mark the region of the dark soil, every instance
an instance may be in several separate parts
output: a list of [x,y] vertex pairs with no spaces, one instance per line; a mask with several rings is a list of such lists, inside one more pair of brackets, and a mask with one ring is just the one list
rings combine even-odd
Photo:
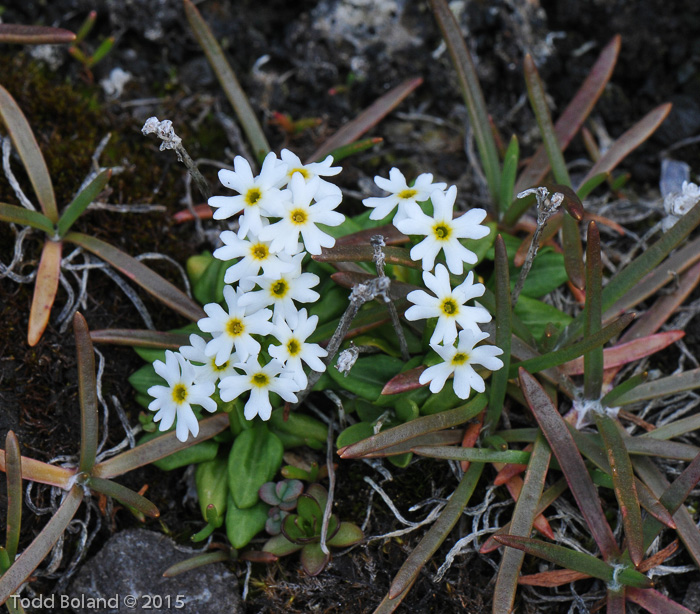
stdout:
[[[243,146],[223,130],[221,118],[234,115],[190,31],[179,0],[106,1],[82,49],[89,54],[105,36],[116,36],[114,51],[89,72],[60,49],[54,68],[32,58],[24,46],[0,49],[0,83],[12,93],[27,116],[46,157],[60,207],[68,203],[89,170],[92,151],[108,131],[113,135],[99,163],[125,169],[111,180],[110,204],[164,204],[167,211],[139,214],[91,210],[75,227],[132,253],[163,252],[183,264],[187,257],[212,246],[198,239],[190,225],[174,225],[171,214],[184,207],[185,171],[171,152],[159,152],[157,143],[139,133],[146,117],[170,118],[192,156],[230,162]],[[336,2],[270,0],[231,2],[209,0],[198,5],[224,47],[276,151],[286,146],[305,158],[327,137],[393,86],[418,75],[425,83],[370,134],[384,137],[381,146],[352,158],[337,181],[347,192],[348,214],[357,206],[356,193],[372,190],[372,177],[398,165],[408,177],[426,171],[459,187],[462,200],[484,204],[484,189],[469,166],[464,151],[466,114],[446,52],[433,59],[441,39],[427,4],[396,0],[385,15],[393,29],[384,31],[370,19],[344,35],[332,16]],[[657,0],[603,2],[505,1],[465,3],[461,18],[493,118],[505,141],[516,132],[526,156],[540,143],[530,110],[523,100],[522,57],[531,51],[551,96],[555,117],[573,95],[603,46],[619,31],[623,49],[613,78],[593,115],[614,139],[659,103],[673,101],[675,109],[655,137],[625,162],[633,191],[653,199],[658,182],[660,154],[666,147],[700,132],[700,4],[691,0],[670,3]],[[34,349],[26,344],[26,331],[33,286],[5,279],[0,282],[0,438],[11,428],[19,437],[24,454],[45,462],[59,455],[76,455],[80,441],[74,343],[70,332],[59,332],[55,318],[67,299],[61,288],[48,330]],[[320,578],[304,578],[293,556],[270,568],[254,567],[248,604],[249,612],[371,612],[383,598],[396,571],[421,535],[421,530],[397,540],[377,541],[336,559]],[[434,557],[398,612],[481,612],[489,610],[493,567],[480,557],[457,558],[442,584],[430,580],[456,536]],[[194,506],[179,506],[187,491],[179,472],[166,474],[149,467],[119,479],[136,490],[148,484],[148,495],[161,510],[163,528],[184,539],[200,517]],[[90,273],[87,305],[82,310],[91,329],[143,327],[133,305],[103,272]],[[456,482],[442,464],[423,461],[421,472],[393,470],[395,481],[383,485],[404,513],[416,501],[451,492]],[[76,31],[95,3],[79,0],[5,2],[4,22],[55,25]],[[143,363],[130,349],[104,347],[103,398],[117,397],[133,424],[141,412],[126,378]],[[337,502],[344,518],[362,522],[370,489],[362,477],[379,477],[365,464],[339,463]],[[275,111],[299,118],[320,118],[320,125],[290,137],[272,123]],[[109,99],[98,84],[117,66],[133,74],[121,95]],[[400,528],[384,504],[376,504],[366,534],[377,535]],[[186,322],[139,291],[160,331]],[[122,510],[104,521],[93,550],[109,532],[136,525],[134,518]],[[35,269],[42,244],[37,234],[28,240],[21,274]],[[24,547],[47,521],[25,509],[22,538]],[[15,236],[7,225],[0,225],[0,262],[11,261]],[[674,151],[672,156],[700,169],[700,146],[692,144]],[[110,413],[108,447],[124,437],[117,415]],[[694,573],[666,583],[678,600]],[[181,283],[173,267],[156,261],[152,266],[175,283]],[[17,202],[7,182],[0,177],[0,202]],[[202,170],[217,191],[216,168],[204,165]],[[585,154],[578,140],[567,155],[570,160]],[[0,527],[3,520],[5,485],[0,486]],[[26,184],[18,159],[13,160],[14,173]],[[48,505],[47,495],[39,489],[38,504]],[[455,536],[471,531],[466,520]]]

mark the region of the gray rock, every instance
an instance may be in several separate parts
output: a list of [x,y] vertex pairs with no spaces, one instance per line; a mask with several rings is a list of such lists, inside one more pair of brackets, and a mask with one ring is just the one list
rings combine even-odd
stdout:
[[700,582],[691,582],[688,587],[683,601],[683,605],[690,610],[696,612],[700,611]]
[[84,564],[69,587],[63,599],[70,598],[70,608],[77,614],[112,614],[145,611],[163,614],[237,614],[245,612],[239,595],[236,576],[221,563],[211,564],[171,578],[164,578],[162,574],[169,566],[195,556],[178,550],[174,542],[161,534],[141,529],[133,529],[120,532],[110,538],[99,553]]

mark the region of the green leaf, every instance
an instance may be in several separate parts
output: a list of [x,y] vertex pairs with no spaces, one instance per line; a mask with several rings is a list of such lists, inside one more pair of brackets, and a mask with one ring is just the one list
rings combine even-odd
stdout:
[[333,150],[328,154],[332,156],[334,163],[337,163],[346,158],[357,154],[367,150],[383,141],[384,139],[380,137],[371,137],[361,141],[357,141],[348,145],[342,146]]
[[22,160],[44,215],[53,223],[58,222],[58,214],[52,182],[43,156],[27,120],[14,99],[4,87],[0,86],[0,118],[4,123],[15,147]]
[[325,445],[328,437],[328,426],[319,420],[310,416],[295,411],[289,412],[286,421],[284,418],[284,409],[280,408],[272,411],[270,420],[270,424],[280,431],[303,438],[305,440],[315,440]]
[[[22,478],[21,455],[17,438],[11,429],[6,435],[5,446],[5,468],[7,489],[6,552],[9,562],[14,562],[19,542],[22,512]],[[0,572],[4,572],[3,566],[0,564]]]
[[[601,303],[602,283],[602,268],[600,234],[594,221],[588,225],[588,236],[586,256],[586,292],[584,332],[584,337],[589,337],[602,329],[602,307]],[[584,354],[584,398],[592,400],[600,399],[602,387],[604,360],[603,347],[599,346]]]
[[616,404],[619,406],[630,404],[641,401],[664,396],[695,389],[700,387],[700,368],[688,371],[642,384],[625,393],[616,400]]
[[94,352],[85,318],[77,311],[73,318],[73,325],[76,347],[78,370],[79,396],[81,415],[81,442],[79,472],[92,472],[95,463],[98,441],[98,409],[97,386]]
[[615,580],[627,586],[632,586],[642,588],[648,588],[653,585],[651,580],[643,574],[630,567],[625,568],[616,575],[614,567],[589,554],[538,540],[525,537],[500,535],[495,537],[497,541],[507,546],[520,549],[528,553],[563,567],[589,575],[603,580],[609,584],[613,584]]
[[225,272],[232,264],[218,259],[212,259],[201,275],[193,285],[192,289],[192,293],[195,299],[201,304],[216,303],[222,303],[224,299],[223,292]]
[[338,530],[331,539],[327,541],[327,545],[333,547],[340,547],[345,548],[360,542],[364,537],[362,530],[355,524],[347,522],[341,522]]
[[360,357],[346,377],[336,369],[336,361],[328,367],[327,372],[337,385],[369,401],[375,401],[381,395],[384,384],[399,372],[404,364],[401,359],[383,355],[373,355],[366,357]]
[[195,481],[200,508],[204,521],[208,520],[207,515],[207,508],[210,504],[215,506],[217,512],[220,516],[224,514],[228,498],[228,475],[227,468],[228,462],[224,459],[216,458],[210,461],[206,461],[198,464],[195,471]]
[[301,551],[301,561],[304,571],[310,576],[315,576],[321,573],[330,561],[330,554],[325,554],[321,549],[320,544],[306,544]]
[[[204,462],[213,460],[217,455],[219,444],[213,441],[204,441],[175,452],[153,462],[155,466],[164,471],[169,471],[192,464],[198,464]],[[139,440],[139,445],[163,435],[161,432],[147,434]]]
[[152,364],[145,365],[129,376],[128,381],[134,389],[143,394],[148,395],[148,389],[153,386],[158,385],[163,385],[164,381],[155,371]]
[[353,444],[357,442],[361,441],[374,435],[373,425],[368,422],[359,422],[348,427],[341,432],[336,441],[336,445],[339,449]]
[[268,516],[269,506],[260,501],[250,507],[243,509],[237,507],[232,497],[229,496],[226,515],[226,532],[229,541],[234,548],[239,549],[244,547],[259,533],[264,529]]
[[519,160],[519,146],[517,137],[513,134],[505,154],[504,158],[500,189],[500,210],[505,214],[513,201],[514,195],[514,188]]
[[4,203],[0,203],[0,221],[33,227],[46,233],[51,237],[56,233],[54,225],[49,218],[42,214],[19,206]]
[[271,481],[281,467],[284,448],[280,440],[275,434],[270,432],[266,425],[261,424],[239,434],[235,440],[229,458],[228,465],[229,489],[237,507],[241,509],[246,509],[255,505],[259,501],[258,490],[266,482]]
[[282,533],[269,539],[268,540],[263,547],[263,551],[271,553],[279,557],[288,555],[298,551],[302,548],[302,545],[294,543],[287,539]]
[[202,48],[219,82],[234,110],[253,149],[256,158],[260,163],[271,148],[244,91],[241,87],[236,76],[209,27],[191,0],[184,0],[185,13],[196,39]]
[[514,450],[498,451],[486,448],[466,448],[450,446],[416,446],[411,449],[415,454],[428,457],[482,463],[502,463],[525,464],[530,460],[531,453],[527,452]]
[[64,237],[74,223],[93,201],[103,190],[111,177],[112,172],[111,169],[106,169],[96,176],[74,199],[64,210],[57,224],[58,237]]
[[91,489],[113,498],[125,505],[154,518],[158,517],[160,514],[156,506],[143,496],[124,486],[112,481],[92,476],[87,481],[87,486]]

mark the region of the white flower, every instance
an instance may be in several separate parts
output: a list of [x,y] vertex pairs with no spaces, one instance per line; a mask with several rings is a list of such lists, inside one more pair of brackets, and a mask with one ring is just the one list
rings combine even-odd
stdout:
[[[229,267],[225,273],[224,282],[230,284],[240,281],[243,288],[247,290],[252,288],[254,284],[248,279],[259,274],[261,268],[266,276],[273,277],[292,270],[293,266],[289,260],[282,259],[279,254],[273,252],[270,248],[270,243],[253,237],[249,240],[239,238],[233,231],[223,231],[220,236],[224,246],[215,250],[213,254],[216,258],[226,261],[241,258],[238,262]],[[297,252],[301,248],[301,244],[297,244]]]
[[321,247],[333,247],[336,239],[321,230],[316,225],[338,226],[345,220],[344,215],[334,210],[341,203],[341,195],[327,196],[312,204],[321,181],[317,176],[306,183],[301,173],[294,173],[289,185],[293,200],[277,207],[274,214],[282,219],[262,229],[258,235],[261,240],[270,241],[270,247],[274,252],[285,251],[293,254],[301,234],[306,250],[313,255],[321,254]]
[[370,219],[377,220],[383,219],[398,206],[395,221],[403,219],[406,215],[405,208],[407,204],[427,201],[435,190],[443,190],[447,187],[445,183],[433,183],[433,175],[429,173],[422,174],[417,177],[413,186],[409,187],[403,174],[396,168],[391,168],[388,180],[380,176],[375,176],[374,180],[377,186],[391,194],[385,197],[370,197],[362,200],[366,206],[374,209],[370,215]]
[[237,155],[234,161],[234,171],[223,169],[219,171],[219,179],[223,185],[239,192],[239,196],[214,196],[209,199],[209,205],[218,209],[213,213],[214,220],[227,219],[242,210],[243,214],[239,217],[239,237],[244,238],[250,231],[257,236],[263,225],[261,216],[269,216],[272,210],[288,198],[288,193],[275,187],[286,174],[286,165],[281,165],[272,151],[266,157],[263,163],[260,175],[254,178],[249,163],[242,157]]
[[665,231],[671,228],[684,215],[694,206],[700,201],[700,187],[692,182],[683,181],[680,193],[676,192],[672,192],[664,197],[664,208],[667,214],[662,223],[663,230]]
[[206,351],[207,341],[198,335],[192,333],[189,338],[191,345],[181,347],[179,351],[192,365],[195,370],[195,382],[210,382],[214,383],[227,376],[235,373],[233,365],[239,360],[237,356],[234,352],[229,359],[220,365],[216,364],[215,356],[207,356]]
[[[334,176],[341,172],[342,167],[332,167],[333,159],[331,155],[327,156],[322,162],[317,162],[304,165],[298,156],[287,149],[283,149],[280,153],[281,161],[287,165],[285,185],[290,181],[296,171],[303,176],[306,183],[315,177],[323,177]],[[335,185],[327,181],[320,179],[316,194],[316,201],[329,196],[333,196],[342,197],[341,189]]]
[[318,321],[318,315],[307,317],[306,308],[298,311],[298,321],[293,330],[284,322],[277,323],[274,335],[282,345],[278,346],[269,345],[268,349],[269,355],[285,365],[293,375],[294,380],[303,388],[307,385],[308,380],[303,368],[302,361],[308,365],[315,372],[325,372],[326,366],[319,358],[327,356],[327,351],[316,344],[306,343],[306,339],[315,331]]
[[244,371],[245,375],[236,374],[228,377],[221,381],[219,385],[221,399],[228,402],[238,397],[245,391],[250,391],[250,397],[245,406],[244,413],[246,420],[252,420],[257,414],[264,420],[269,420],[271,413],[271,404],[269,398],[269,393],[274,392],[288,402],[296,402],[297,398],[294,393],[301,389],[291,377],[278,377],[284,368],[280,362],[273,360],[263,367],[259,365],[257,357],[252,356],[244,363],[240,363],[235,366]]
[[443,342],[449,344],[453,343],[457,336],[457,323],[465,330],[470,330],[474,334],[479,334],[480,330],[477,324],[489,322],[492,318],[487,310],[479,306],[465,306],[466,301],[481,296],[485,293],[485,287],[481,283],[473,284],[474,274],[470,270],[464,282],[453,290],[450,285],[449,274],[444,265],[438,263],[434,275],[427,271],[423,273],[423,282],[436,296],[432,296],[422,290],[411,291],[407,296],[408,300],[415,304],[405,312],[406,319],[410,321],[437,317],[438,321],[431,339],[431,344]]
[[440,356],[444,362],[430,367],[421,373],[418,383],[425,384],[430,383],[430,391],[435,394],[442,389],[449,376],[454,374],[453,388],[458,397],[462,399],[468,399],[471,388],[480,393],[485,391],[484,379],[473,369],[472,364],[479,364],[493,371],[503,368],[503,362],[497,356],[503,353],[502,349],[492,345],[474,346],[488,337],[488,333],[481,332],[475,335],[471,330],[464,330],[459,333],[458,347],[434,345],[430,345]]
[[195,382],[195,370],[181,354],[166,350],[165,363],[157,359],[153,364],[155,371],[167,382],[167,386],[158,385],[148,388],[148,394],[155,398],[148,406],[149,410],[157,412],[154,418],[154,422],[160,422],[159,431],[167,431],[177,418],[176,435],[181,442],[186,441],[190,432],[196,437],[199,431],[198,421],[192,409],[191,404],[199,405],[211,413],[217,410],[216,402],[210,398],[216,389],[213,382]]
[[274,313],[273,322],[277,323],[280,319],[285,319],[292,326],[296,326],[298,313],[294,301],[305,303],[313,303],[321,297],[317,292],[310,289],[318,284],[320,280],[317,275],[310,273],[301,273],[301,266],[305,253],[295,255],[292,259],[293,268],[289,271],[274,277],[269,277],[265,275],[256,277],[251,280],[259,285],[261,290],[254,292],[246,292],[240,299],[238,304],[242,307],[247,307],[250,313],[271,305],[274,305]]
[[260,350],[260,344],[250,335],[254,334],[263,335],[271,334],[274,325],[269,321],[272,313],[269,309],[253,312],[240,304],[240,300],[243,295],[243,290],[238,292],[231,286],[225,286],[223,291],[225,300],[228,307],[228,313],[217,303],[211,303],[204,306],[204,310],[209,317],[198,320],[198,325],[201,330],[212,334],[214,338],[207,343],[205,354],[209,356],[215,356],[215,361],[218,366],[230,359],[234,346],[240,360],[247,360],[250,355],[257,355]]
[[459,239],[481,239],[489,234],[489,228],[480,224],[486,216],[486,211],[479,208],[470,210],[459,217],[453,219],[453,208],[457,191],[456,186],[451,186],[447,192],[437,191],[432,193],[431,198],[434,208],[433,217],[426,215],[417,204],[412,203],[406,207],[407,218],[393,223],[402,233],[410,235],[426,235],[426,238],[411,249],[410,256],[414,261],[422,260],[422,269],[432,271],[437,253],[443,250],[448,268],[454,274],[459,275],[463,274],[463,263],[476,264],[478,256],[461,244]]

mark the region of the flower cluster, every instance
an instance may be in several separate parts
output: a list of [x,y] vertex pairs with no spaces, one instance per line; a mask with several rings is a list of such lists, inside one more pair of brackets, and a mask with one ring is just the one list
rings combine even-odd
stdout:
[[[472,209],[455,219],[453,212],[457,191],[455,185],[446,189],[445,183],[433,183],[431,174],[420,174],[412,186],[408,186],[404,176],[398,169],[392,168],[388,179],[379,176],[375,177],[376,184],[391,195],[381,198],[374,197],[363,200],[364,204],[372,209],[370,219],[382,219],[397,209],[392,223],[404,234],[426,236],[410,250],[410,257],[422,264],[424,284],[433,294],[418,290],[409,293],[407,298],[414,305],[405,311],[405,318],[412,321],[421,319],[438,318],[429,344],[443,361],[424,370],[419,379],[421,384],[430,384],[431,393],[440,392],[449,376],[454,375],[454,391],[460,398],[467,399],[472,389],[482,393],[485,389],[484,381],[471,365],[478,364],[492,370],[502,369],[503,363],[497,356],[504,352],[493,345],[474,346],[489,337],[477,325],[491,321],[491,316],[482,306],[467,306],[466,302],[484,295],[484,284],[474,283],[474,274],[470,271],[462,283],[453,288],[450,281],[450,274],[463,275],[465,263],[476,264],[477,256],[461,243],[459,239],[481,239],[489,234],[489,228],[481,224],[486,216],[484,209]],[[425,214],[419,203],[428,201],[432,202],[432,215]],[[442,251],[446,265],[435,262]]]
[[315,274],[301,272],[305,253],[320,254],[323,247],[333,247],[335,240],[318,226],[339,226],[345,217],[335,210],[342,200],[340,189],[323,178],[340,173],[329,155],[323,162],[304,165],[294,153],[283,149],[279,159],[273,152],[266,156],[259,175],[254,176],[247,161],[239,156],[234,159],[234,170],[220,170],[219,177],[221,184],[239,193],[233,196],[213,196],[208,203],[215,209],[214,219],[224,220],[238,214],[238,232],[224,231],[220,237],[223,245],[214,252],[215,258],[232,262],[225,274],[224,305],[212,303],[203,306],[207,316],[198,322],[198,327],[206,336],[190,335],[190,344],[176,353],[167,351],[165,363],[155,360],[154,369],[168,384],[150,387],[148,392],[154,399],[149,405],[161,430],[168,430],[177,418],[176,435],[185,442],[190,432],[196,437],[200,427],[191,405],[198,405],[212,413],[218,407],[212,397],[217,387],[221,400],[230,401],[249,391],[244,410],[245,419],[252,420],[256,415],[268,421],[272,408],[269,395],[272,391],[286,401],[297,402],[296,393],[308,385],[304,364],[315,371],[325,371],[326,350],[306,340],[316,330],[318,315],[309,316],[305,308],[297,308],[298,303],[314,303],[320,296],[313,288],[320,282]]

